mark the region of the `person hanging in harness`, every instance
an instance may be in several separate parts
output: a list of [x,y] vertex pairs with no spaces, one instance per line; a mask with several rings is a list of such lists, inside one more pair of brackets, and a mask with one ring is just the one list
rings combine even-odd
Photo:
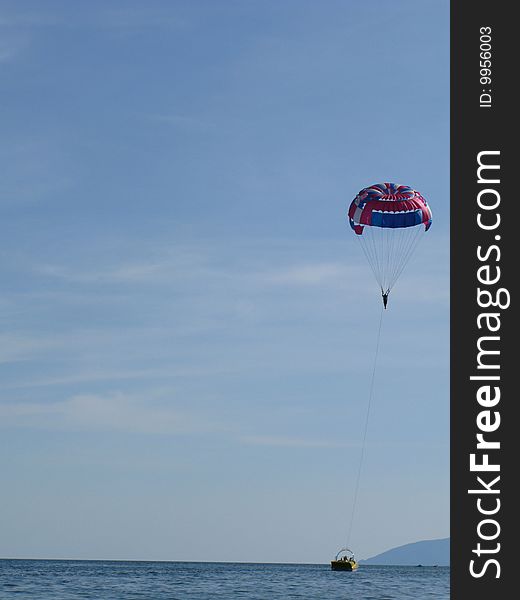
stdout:
[[385,310],[387,307],[388,298],[390,291],[388,288],[386,292],[385,293],[382,289],[382,296],[384,307]]

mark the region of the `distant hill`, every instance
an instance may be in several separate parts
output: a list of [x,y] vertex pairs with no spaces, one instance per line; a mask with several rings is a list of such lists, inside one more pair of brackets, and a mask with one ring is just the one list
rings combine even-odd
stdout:
[[449,566],[450,562],[450,538],[425,540],[396,547],[365,560],[360,560],[360,563],[376,565],[417,565],[430,566],[434,565],[445,566]]

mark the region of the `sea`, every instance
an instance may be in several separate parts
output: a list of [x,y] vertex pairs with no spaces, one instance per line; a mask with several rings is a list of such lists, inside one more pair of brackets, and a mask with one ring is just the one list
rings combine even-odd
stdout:
[[76,600],[81,599],[104,600],[214,600],[218,599],[269,600],[303,599],[308,600],[421,600],[449,598],[450,567],[360,565],[355,572],[333,572],[327,564],[274,564],[110,561],[32,560],[0,560],[0,599]]

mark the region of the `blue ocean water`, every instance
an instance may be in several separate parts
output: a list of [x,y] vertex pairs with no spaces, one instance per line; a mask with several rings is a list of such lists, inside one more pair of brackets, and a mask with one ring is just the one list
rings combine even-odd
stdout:
[[400,600],[409,598],[414,600],[449,599],[450,567],[361,566],[353,573],[332,571],[328,565],[160,562],[18,560],[0,560],[0,599],[76,600],[80,599],[105,600],[213,600],[217,599],[272,600],[302,599],[311,600]]

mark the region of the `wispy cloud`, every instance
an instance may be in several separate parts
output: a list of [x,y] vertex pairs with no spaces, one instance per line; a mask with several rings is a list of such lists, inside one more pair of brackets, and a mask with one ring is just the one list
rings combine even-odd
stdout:
[[217,375],[237,373],[245,369],[234,366],[224,367],[216,365],[211,365],[207,367],[185,366],[173,366],[169,365],[162,368],[134,369],[117,369],[85,370],[59,376],[48,376],[41,378],[26,378],[15,383],[0,385],[0,389],[19,389],[35,387],[62,386],[77,384],[93,384],[103,382],[108,382],[140,380],[164,380],[191,377],[203,378]]
[[[146,251],[151,256],[107,264],[105,260],[94,266],[82,266],[78,264],[51,262],[35,265],[32,270],[40,276],[58,279],[72,283],[94,284],[99,283],[142,283],[174,285],[181,281],[202,281],[206,284],[214,281],[231,283],[235,281],[239,286],[316,286],[325,284],[343,287],[368,271],[358,264],[351,264],[328,258],[320,260],[312,257],[294,258],[290,255],[299,253],[297,248],[289,247],[266,255],[263,241],[245,248],[240,244],[220,248],[208,243],[202,243],[195,247],[165,246]],[[312,250],[308,250],[309,255],[313,255]]]
[[[296,448],[329,449],[354,448],[359,449],[362,445],[362,441],[349,442],[286,436],[261,435],[239,436],[239,442],[247,445],[273,447]],[[374,447],[397,448],[422,447],[434,447],[445,448],[444,444],[421,440],[388,441],[382,442],[373,441],[367,446]]]
[[128,32],[138,32],[147,29],[178,29],[187,25],[188,20],[170,5],[165,8],[146,6],[125,6],[112,8],[103,6],[99,8],[89,5],[87,11],[78,10],[77,5],[70,4],[70,11],[68,5],[64,4],[59,10],[54,11],[46,5],[45,10],[29,10],[19,9],[7,11],[0,15],[0,27],[30,28],[55,27],[86,27],[104,28]]
[[5,427],[13,426],[32,427],[48,429],[83,430],[105,431],[110,430],[133,433],[154,434],[189,434],[205,432],[219,428],[218,424],[200,415],[195,415],[158,402],[156,398],[145,398],[119,393],[101,395],[91,394],[77,395],[63,401],[49,402],[16,402],[0,404],[0,423]]
[[5,39],[0,39],[0,63],[5,63],[11,61],[19,52],[24,45],[24,41],[21,39],[7,39],[3,38]]
[[72,283],[82,283],[86,284],[95,283],[125,283],[158,282],[165,281],[166,276],[171,275],[174,266],[163,263],[150,262],[146,263],[140,262],[138,263],[129,263],[99,268],[94,270],[90,269],[73,268],[62,265],[54,264],[46,264],[35,267],[34,271],[40,275],[63,280]]
[[360,444],[342,442],[330,440],[320,440],[283,436],[261,435],[241,436],[240,441],[245,444],[250,445],[277,447],[306,448],[336,448],[355,447]]
[[107,8],[92,16],[97,26],[106,27],[126,32],[141,31],[144,29],[177,29],[186,27],[188,23],[186,17],[181,15],[176,9],[175,4],[169,4],[164,8],[154,7],[149,5],[135,6],[124,6],[120,8]]
[[341,284],[359,270],[357,267],[350,267],[332,262],[315,263],[302,261],[297,263],[289,264],[284,267],[272,266],[253,268],[246,264],[239,264],[234,267],[223,268],[219,266],[212,265],[210,260],[202,257],[194,261],[192,256],[179,256],[147,262],[123,263],[118,265],[104,266],[95,270],[73,268],[56,264],[46,264],[35,267],[35,271],[41,275],[66,280],[73,283],[146,283],[175,283],[176,278],[188,278],[195,279],[202,278],[235,279],[246,280],[250,283],[291,286],[314,286],[324,284]]
[[4,11],[4,13],[0,15],[0,27],[14,27],[18,28],[35,26],[36,27],[53,26],[64,22],[63,17],[53,13],[47,9],[43,11],[26,11],[14,10],[10,12]]
[[192,131],[208,132],[216,128],[214,124],[200,118],[186,115],[176,114],[155,114],[148,117],[151,121],[162,125],[166,124],[175,128],[184,129]]
[[57,348],[61,342],[51,337],[40,336],[31,336],[14,333],[5,333],[0,336],[0,364],[25,360]]
[[69,159],[63,152],[59,145],[51,141],[25,136],[21,137],[4,137],[0,142],[0,161],[3,166],[3,173],[0,182],[0,203],[19,206],[20,204],[48,199],[54,200],[56,194],[68,188],[72,183],[74,170]]
[[284,268],[275,268],[263,274],[259,272],[258,277],[267,283],[279,285],[313,286],[328,283],[336,283],[344,281],[347,275],[351,274],[354,269],[343,264],[332,262],[324,262],[320,263],[308,262],[304,262],[290,265]]

